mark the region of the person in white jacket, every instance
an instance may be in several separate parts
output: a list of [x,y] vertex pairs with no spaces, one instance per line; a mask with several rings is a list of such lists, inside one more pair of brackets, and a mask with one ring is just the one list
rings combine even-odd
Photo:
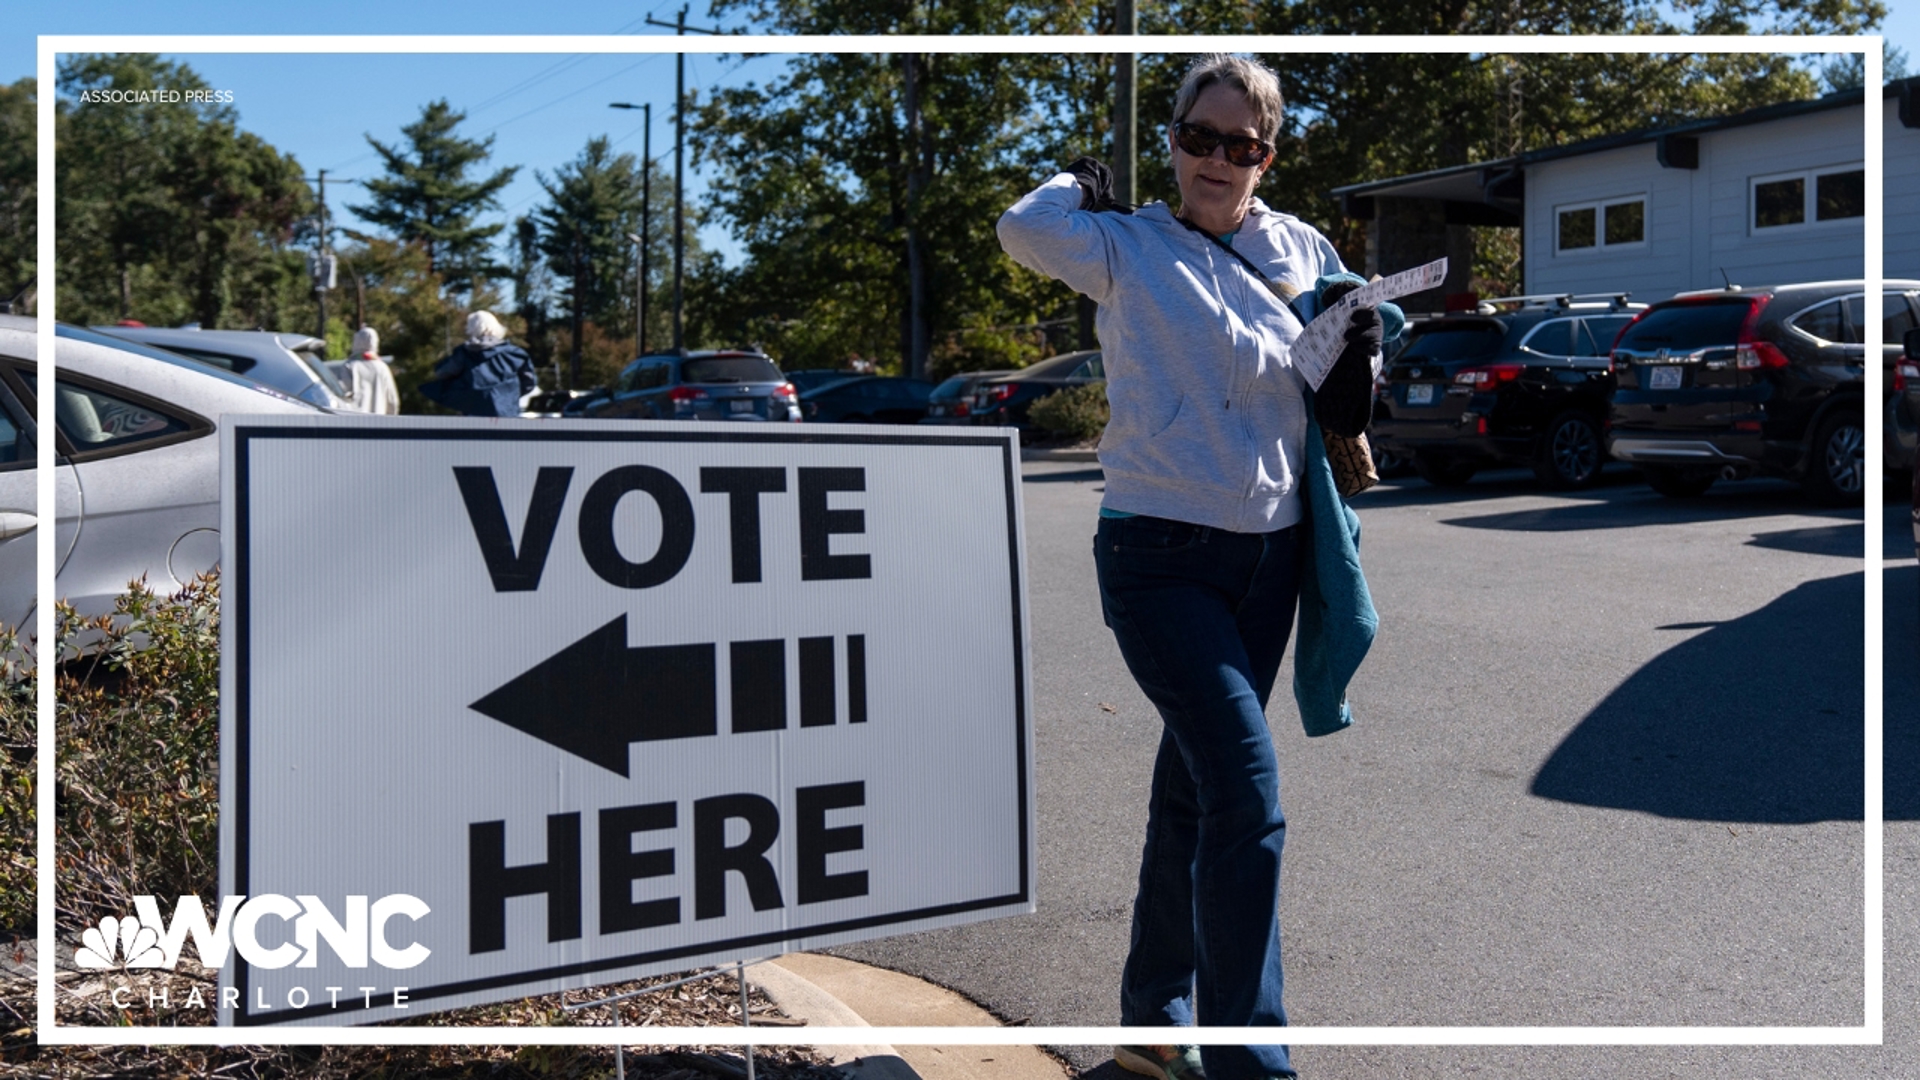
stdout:
[[363,325],[353,336],[350,358],[344,363],[353,402],[362,411],[375,414],[394,415],[399,412],[399,393],[388,362],[379,355],[379,335],[373,327]]
[[[997,223],[1002,246],[1017,260],[1094,298],[1112,416],[1098,451],[1107,482],[1094,543],[1103,613],[1133,676],[1164,718],[1120,1003],[1125,1026],[1284,1025],[1278,901],[1285,822],[1279,803],[1279,771],[1264,712],[1292,629],[1299,589],[1308,386],[1289,352],[1303,325],[1288,302],[1345,268],[1325,236],[1252,195],[1272,160],[1283,104],[1273,71],[1247,58],[1211,54],[1195,61],[1178,91],[1168,143],[1179,188],[1179,210],[1154,202],[1130,213],[1113,203],[1106,167],[1084,157],[1020,200]],[[1164,1080],[1255,1080],[1296,1076],[1285,1046],[1122,1046],[1114,1055],[1122,1067]],[[1371,407],[1372,363],[1380,345],[1380,318],[1362,306],[1315,413]]]

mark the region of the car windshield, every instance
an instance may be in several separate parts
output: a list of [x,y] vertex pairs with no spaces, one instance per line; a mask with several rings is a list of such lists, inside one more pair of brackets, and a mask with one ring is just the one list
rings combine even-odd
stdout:
[[1409,344],[1396,358],[1396,362],[1426,361],[1437,362],[1480,359],[1498,354],[1505,337],[1505,330],[1497,324],[1469,324],[1416,329]]
[[[56,337],[71,339],[139,355],[200,374],[254,390],[271,389],[256,381],[162,349],[117,336],[65,324],[57,324]],[[276,396],[286,396],[274,389]]]
[[967,375],[962,375],[949,378],[934,388],[930,396],[939,399],[953,399],[961,397],[968,391],[970,384],[977,376]]
[[1752,302],[1749,297],[1731,301],[1676,304],[1670,307],[1651,309],[1625,331],[1616,344],[1616,348],[1646,351],[1661,349],[1689,351],[1712,346],[1732,346],[1736,342],[1740,328],[1747,316]]
[[688,359],[682,367],[682,381],[686,383],[710,383],[783,382],[784,378],[777,367],[765,357],[749,356],[725,356]]
[[350,394],[321,357],[303,350],[292,350],[294,355],[312,372],[318,380],[337,396],[343,398],[350,398]]

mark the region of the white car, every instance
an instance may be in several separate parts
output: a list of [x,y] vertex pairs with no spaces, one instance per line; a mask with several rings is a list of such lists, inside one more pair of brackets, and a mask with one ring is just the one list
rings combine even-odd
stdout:
[[326,342],[307,334],[253,330],[204,330],[197,327],[166,328],[116,325],[92,328],[101,333],[156,346],[272,387],[314,405],[336,411],[364,411],[325,359]]
[[[73,326],[59,325],[56,383],[56,589],[83,615],[107,614],[131,581],[143,577],[155,592],[171,592],[220,562],[220,474],[218,429],[225,414],[312,414],[321,410],[269,387],[159,350]],[[36,430],[34,409],[37,350],[34,318],[0,315],[0,624],[30,629],[36,598]]]

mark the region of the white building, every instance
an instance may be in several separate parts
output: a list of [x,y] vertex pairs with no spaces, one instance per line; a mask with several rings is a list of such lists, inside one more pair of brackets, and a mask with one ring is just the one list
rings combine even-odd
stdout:
[[[1858,277],[1864,275],[1864,96],[1858,89],[1671,127],[1632,132],[1483,163],[1335,189],[1348,215],[1370,221],[1368,272],[1392,273],[1446,253],[1458,264],[1472,253],[1467,225],[1521,225],[1526,293],[1630,293],[1648,302],[1693,289]],[[1891,278],[1920,276],[1920,79],[1892,83],[1885,89],[1885,119],[1879,134],[1884,150],[1884,273]],[[1442,292],[1455,295],[1466,291],[1466,268],[1455,266]]]

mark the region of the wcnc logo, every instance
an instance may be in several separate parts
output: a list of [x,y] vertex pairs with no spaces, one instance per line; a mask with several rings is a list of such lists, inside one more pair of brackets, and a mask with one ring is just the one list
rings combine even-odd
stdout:
[[[267,895],[223,897],[216,921],[210,927],[199,897],[180,896],[170,923],[163,919],[154,896],[135,896],[136,917],[106,917],[83,932],[74,960],[77,967],[90,970],[174,968],[189,935],[205,968],[222,968],[233,950],[255,968],[317,967],[319,942],[323,940],[342,964],[350,968],[367,968],[371,962],[396,971],[415,967],[429,957],[431,950],[415,941],[397,948],[389,939],[389,922],[397,915],[415,921],[431,912],[426,902],[407,894],[390,894],[370,903],[367,896],[347,896],[343,917],[335,915],[316,895]],[[292,927],[292,940],[269,947],[259,941],[262,921],[277,919]]]

